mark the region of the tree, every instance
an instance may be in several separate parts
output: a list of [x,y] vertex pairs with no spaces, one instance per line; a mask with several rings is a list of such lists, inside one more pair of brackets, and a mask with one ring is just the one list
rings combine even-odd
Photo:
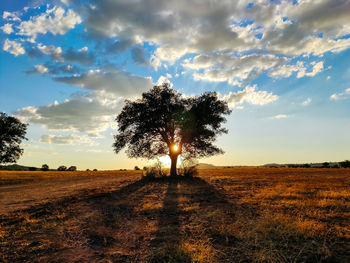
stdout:
[[77,169],[77,167],[75,166],[71,166],[66,170],[69,171],[76,171]]
[[47,164],[43,164],[41,170],[44,171],[48,171],[49,170],[49,166]]
[[66,171],[67,169],[67,167],[63,165],[60,166],[56,169],[59,171]]
[[339,166],[343,168],[350,168],[350,161],[348,160],[344,160],[346,161],[339,162]]
[[137,165],[136,167],[135,165],[134,170],[140,170],[140,169]]
[[22,123],[16,117],[9,116],[5,113],[1,112],[0,115],[0,163],[11,163],[16,162],[23,153],[23,149],[20,148],[20,144],[25,137],[27,125]]
[[114,136],[115,140],[113,146],[116,153],[120,152],[127,145],[127,153],[129,157],[153,159],[154,157],[168,155],[171,160],[170,176],[177,176],[177,160],[179,155],[189,158],[196,158],[210,156],[224,152],[213,144],[218,134],[227,133],[226,129],[221,127],[221,124],[227,120],[222,115],[231,113],[226,102],[219,99],[216,92],[207,92],[198,97],[184,97],[176,91],[170,88],[168,84],[164,84],[161,86],[154,86],[150,91],[143,93],[141,98],[134,101],[126,100],[125,105],[121,112],[116,119],[118,126],[118,134]]

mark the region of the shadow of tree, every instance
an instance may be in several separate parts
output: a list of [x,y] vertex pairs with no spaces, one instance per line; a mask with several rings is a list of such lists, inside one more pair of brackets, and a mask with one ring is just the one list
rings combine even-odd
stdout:
[[163,207],[159,213],[158,222],[158,228],[155,234],[155,239],[151,243],[151,247],[154,253],[148,261],[153,263],[160,262],[191,262],[191,257],[181,248],[181,234],[180,217],[184,212],[179,207],[179,185],[183,180],[180,178],[175,178],[171,177],[169,178],[161,178],[160,180],[167,183],[167,190],[163,202]]
[[[226,200],[225,196],[213,186],[201,178],[167,178],[147,179],[138,180],[116,190],[104,192],[87,192],[77,196],[71,196],[57,201],[34,207],[20,212],[21,216],[9,218],[2,218],[2,224],[9,231],[10,239],[5,249],[7,255],[6,260],[14,262],[19,259],[23,260],[38,261],[66,260],[71,261],[85,261],[108,260],[114,262],[195,262],[190,251],[183,245],[190,232],[192,239],[197,234],[190,228],[198,223],[205,228],[206,234],[212,240],[212,244],[223,243],[230,245],[233,239],[215,231],[211,227],[213,216],[224,215],[234,220],[235,206]],[[141,203],[145,201],[157,201],[161,206],[143,211]],[[24,240],[33,246],[18,246],[15,250],[10,244]],[[145,231],[148,222],[153,222],[156,230],[149,233]],[[19,232],[17,226],[27,228],[26,232]],[[153,199],[148,198],[153,194]],[[51,245],[45,246],[45,242]]]

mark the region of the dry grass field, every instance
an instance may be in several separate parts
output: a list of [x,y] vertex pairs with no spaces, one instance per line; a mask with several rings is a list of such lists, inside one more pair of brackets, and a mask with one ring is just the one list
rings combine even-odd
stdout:
[[350,169],[230,168],[224,169],[200,170],[198,177],[173,179],[163,178],[150,180],[142,179],[140,171],[86,172],[0,172],[0,262],[274,262],[350,262]]

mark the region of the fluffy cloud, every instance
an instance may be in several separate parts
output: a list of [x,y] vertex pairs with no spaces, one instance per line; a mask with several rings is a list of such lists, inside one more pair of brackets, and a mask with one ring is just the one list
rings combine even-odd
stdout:
[[311,98],[307,98],[306,100],[302,102],[302,104],[303,106],[307,106],[311,103],[312,99]]
[[247,103],[255,105],[263,105],[276,101],[279,97],[271,93],[265,92],[267,91],[257,91],[257,86],[255,85],[253,86],[246,86],[243,90],[236,92],[231,92],[223,97],[224,100],[226,100],[231,108],[238,107],[244,103],[246,102]]
[[[264,71],[273,68],[286,62],[287,58],[282,58],[272,55],[264,55],[254,54],[238,57],[234,56],[230,53],[215,53],[208,55],[199,55],[194,57],[192,61],[187,60],[182,65],[187,68],[197,70],[193,75],[195,80],[201,80],[219,82],[225,81],[231,84],[238,85],[240,86],[242,81],[251,79],[262,73]],[[198,70],[201,70],[204,69],[204,73],[198,73]]]
[[301,67],[299,70],[298,75],[297,73],[297,78],[301,78],[302,77],[307,76],[311,77],[314,76],[320,72],[324,69],[323,63],[322,61],[317,63],[316,62],[310,63],[314,66],[313,67],[311,72],[306,72],[306,68],[305,67]]
[[350,97],[350,88],[347,89],[343,92],[339,93],[335,93],[330,96],[330,99],[333,100],[337,100],[344,99]]
[[288,118],[288,115],[284,114],[277,114],[279,115],[275,115],[275,116],[271,118],[276,119],[283,119]]
[[143,77],[137,76],[114,68],[107,71],[101,70],[90,70],[84,74],[66,77],[58,77],[54,78],[54,80],[72,85],[75,85],[81,88],[94,91],[103,90],[110,93],[114,94],[119,97],[127,97],[136,96],[149,89],[153,86],[151,77]]
[[29,123],[38,124],[42,124],[50,130],[73,131],[95,133],[106,130],[110,126],[111,122],[120,110],[122,103],[118,100],[112,99],[101,95],[101,94],[94,93],[87,95],[77,95],[68,100],[64,100],[63,102],[42,106],[34,107],[26,107],[12,113]]
[[234,52],[240,52],[252,50],[264,50],[286,55],[295,55],[310,54],[321,55],[327,51],[338,52],[350,46],[350,39],[339,39],[339,37],[349,34],[350,28],[349,2],[344,0],[338,1],[335,5],[333,0],[307,1],[300,1],[296,4],[291,1],[278,2],[266,0],[255,1],[253,6],[247,7],[249,1],[218,1],[204,0],[200,2],[180,0],[175,2],[153,1],[152,2],[95,0],[87,10],[87,28],[90,33],[95,34],[109,38],[117,36],[127,39],[131,36],[136,36],[143,41],[159,44],[156,55],[162,60],[173,62],[188,53],[203,53],[226,50]]
[[[276,78],[286,77],[290,77],[294,72],[298,72],[297,73],[296,77],[299,78],[306,77],[304,76],[312,77],[319,73],[323,71],[324,67],[324,63],[323,61],[317,62],[311,62],[309,66],[305,66],[305,62],[299,61],[294,65],[283,65],[279,67],[277,67],[269,71],[269,75]],[[310,72],[310,69],[307,68],[312,68]],[[309,70],[308,72],[306,71]]]
[[3,31],[3,32],[7,34],[11,34],[13,31],[12,24],[7,23],[5,24],[1,27],[0,27]]
[[74,134],[66,135],[61,135],[47,134],[41,136],[40,142],[44,143],[55,144],[72,144],[76,142],[79,143],[84,143],[93,144],[93,141],[89,138],[86,136],[79,136]]
[[18,35],[28,36],[35,40],[36,36],[39,34],[45,34],[49,32],[55,35],[58,34],[63,35],[69,30],[74,28],[76,24],[81,24],[82,20],[80,16],[72,10],[65,11],[63,8],[54,6],[52,9],[47,9],[45,13],[34,17],[31,17],[30,20],[21,22],[19,26],[18,25],[19,31]]
[[3,13],[3,18],[4,20],[15,21],[21,21],[21,20],[15,12],[11,12],[13,13],[5,11]]
[[42,65],[36,65],[34,66],[36,71],[39,73],[43,74],[48,73],[48,68],[46,66]]
[[17,41],[12,41],[8,39],[6,39],[3,46],[3,50],[8,52],[16,56],[20,55],[25,54],[25,50],[20,43],[16,42]]
[[61,47],[57,47],[52,45],[48,46],[39,43],[36,48],[42,53],[42,54],[51,56],[51,57],[54,61],[61,62],[77,62],[83,64],[90,65],[94,62],[95,58],[93,54],[88,52],[87,53],[88,49],[89,48],[85,47],[76,51],[71,48],[65,51],[63,51]]

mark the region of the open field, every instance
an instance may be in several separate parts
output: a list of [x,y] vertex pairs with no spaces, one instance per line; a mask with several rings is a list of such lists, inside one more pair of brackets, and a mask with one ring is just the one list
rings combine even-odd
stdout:
[[350,262],[350,169],[231,168],[199,170],[199,177],[178,179],[164,178],[152,180],[141,179],[141,171],[85,172],[0,172],[1,183],[0,188],[0,262],[34,261],[47,262],[228,262]]

